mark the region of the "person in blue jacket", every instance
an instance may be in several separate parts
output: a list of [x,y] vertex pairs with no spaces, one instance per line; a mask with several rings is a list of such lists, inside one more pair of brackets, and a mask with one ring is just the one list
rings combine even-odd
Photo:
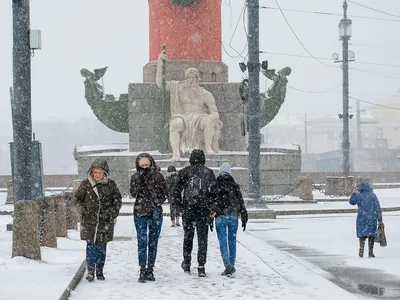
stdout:
[[353,192],[349,200],[350,205],[358,205],[358,210],[356,224],[357,237],[359,238],[359,242],[360,246],[359,251],[359,256],[363,258],[364,252],[364,247],[366,239],[368,238],[369,253],[369,257],[373,258],[375,256],[373,252],[374,243],[374,239],[376,234],[377,228],[377,222],[382,223],[382,214],[380,205],[379,201],[377,197],[372,191],[371,187],[368,182],[361,182],[358,189],[353,190]]

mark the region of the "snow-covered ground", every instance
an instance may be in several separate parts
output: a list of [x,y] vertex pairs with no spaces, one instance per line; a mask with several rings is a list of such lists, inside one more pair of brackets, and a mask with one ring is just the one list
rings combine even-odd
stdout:
[[21,257],[11,258],[12,248],[12,232],[6,232],[6,224],[12,221],[11,216],[0,216],[0,299],[5,300],[30,299],[34,300],[45,299],[58,299],[68,285],[80,266],[84,258],[84,242],[80,241],[78,232],[74,231],[69,231],[69,238],[58,238],[57,241],[58,248],[41,247],[41,251],[42,261],[31,260]]
[[[106,281],[89,283],[83,280],[72,294],[71,299],[99,300],[104,299],[200,299],[205,300],[222,298],[259,299],[368,299],[368,294],[361,292],[358,283],[369,283],[371,271],[378,290],[392,299],[400,299],[400,241],[397,237],[400,217],[400,212],[384,213],[384,219],[388,241],[388,247],[382,248],[376,243],[376,259],[358,258],[358,242],[355,236],[355,214],[331,215],[326,216],[314,215],[279,217],[275,220],[250,220],[246,232],[238,231],[237,273],[233,279],[220,276],[223,267],[215,232],[210,232],[208,258],[206,269],[208,276],[204,278],[197,278],[196,252],[194,249],[191,275],[184,274],[181,269],[183,232],[182,228],[171,228],[169,218],[165,216],[155,271],[156,281],[143,284],[137,282],[138,274],[136,237],[131,216],[119,217],[116,228],[115,240],[109,244],[105,273]],[[37,262],[18,257],[11,259],[12,234],[4,229],[11,220],[11,216],[0,216],[0,300],[25,299],[27,294],[31,300],[57,299],[62,293],[79,267],[84,257],[85,243],[79,240],[79,233],[70,229],[68,239],[58,238],[58,249],[42,248],[42,262]],[[398,198],[399,189],[391,190],[376,190],[382,206],[400,206]],[[305,207],[337,204],[344,208],[352,207],[346,202],[326,202],[326,204],[297,204]],[[293,209],[293,204],[279,204],[280,209]],[[5,193],[0,193],[0,204],[5,202]],[[391,288],[393,282],[398,282],[399,290]],[[131,205],[124,205],[124,210],[132,209]],[[386,290],[379,287],[385,286]]]

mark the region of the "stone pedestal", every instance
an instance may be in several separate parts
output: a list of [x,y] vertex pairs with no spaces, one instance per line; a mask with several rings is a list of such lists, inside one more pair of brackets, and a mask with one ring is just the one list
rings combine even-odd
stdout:
[[68,236],[66,219],[66,208],[65,197],[63,196],[51,196],[54,200],[55,204],[56,222],[57,226],[56,227],[56,233],[57,237],[66,237]]
[[[292,191],[291,195],[296,195],[299,193],[295,189],[298,185],[300,180],[301,156],[299,150],[294,150],[290,153],[279,153],[280,149],[275,149],[277,153],[271,152],[260,152],[260,185],[261,195],[282,195]],[[249,170],[248,169],[248,151],[221,151],[220,153],[213,155],[206,154],[206,166],[211,168],[217,176],[221,163],[228,162],[231,166],[232,170],[232,174],[236,181],[241,187],[243,195],[248,193]],[[135,160],[138,152],[127,152],[123,153],[98,153],[95,158],[103,158],[107,160],[110,168],[110,175],[117,183],[122,194],[128,196],[129,192],[129,183],[131,175],[136,171]],[[159,154],[150,152],[163,173],[165,175],[167,167],[172,164],[170,160],[172,154]],[[83,177],[89,167],[93,161],[93,156],[80,156],[78,159],[78,168],[79,176]],[[189,154],[186,154],[181,157],[181,161],[174,163],[178,170],[189,164]]]
[[12,204],[14,203],[13,196],[13,184],[11,180],[10,180],[7,185],[7,191],[6,204]]
[[326,195],[337,196],[345,196],[346,194],[346,184],[347,180],[346,177],[345,177],[326,176],[326,186],[325,193]]
[[79,215],[78,211],[77,206],[74,200],[74,192],[66,192],[64,193],[66,200],[66,219],[67,229],[78,229]]
[[373,181],[371,177],[361,177],[359,176],[355,178],[355,184],[356,188],[358,188],[361,182],[368,182],[373,189]]
[[302,177],[300,183],[300,199],[305,200],[313,200],[313,195],[312,190],[313,192],[313,187],[311,178],[307,177]]
[[41,245],[44,246],[55,248],[57,247],[56,224],[55,203],[55,199],[52,197],[44,197],[40,199],[40,203],[42,208],[42,230],[43,230],[42,234]]
[[[161,90],[155,84],[145,83],[129,84],[129,102],[128,106],[129,112],[129,128],[131,128],[129,135],[129,150],[133,152],[148,151],[152,149],[157,149],[157,136],[163,126],[164,114]],[[203,83],[202,86],[214,96],[223,126],[221,131],[220,146],[220,150],[235,151],[243,151],[245,148],[245,138],[241,134],[241,123],[243,119],[241,100],[238,92],[240,83]]]
[[346,179],[346,183],[345,194],[346,196],[350,196],[351,195],[354,188],[356,188],[356,178],[353,176],[348,176]]
[[13,234],[12,257],[21,256],[32,259],[41,260],[40,243],[40,234],[39,230],[40,222],[40,207],[37,202],[28,200],[19,200],[14,205],[13,230]]

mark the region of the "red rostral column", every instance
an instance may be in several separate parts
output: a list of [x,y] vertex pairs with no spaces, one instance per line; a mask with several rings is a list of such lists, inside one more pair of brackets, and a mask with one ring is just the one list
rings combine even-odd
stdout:
[[222,61],[221,40],[221,0],[201,0],[197,3],[187,7],[183,7],[176,4],[171,0],[149,0],[149,21],[150,61],[156,61],[164,43],[166,43],[168,60],[189,60]]
[[158,57],[162,49],[163,44],[166,44],[166,50],[168,58],[166,76],[168,80],[184,80],[184,71],[190,67],[194,67],[198,69],[201,75],[201,82],[228,82],[228,67],[222,62],[221,25],[221,0],[200,0],[196,3],[186,7],[181,6],[177,4],[172,0],[148,0],[149,8],[149,62],[143,69],[143,82],[155,82],[156,66]]

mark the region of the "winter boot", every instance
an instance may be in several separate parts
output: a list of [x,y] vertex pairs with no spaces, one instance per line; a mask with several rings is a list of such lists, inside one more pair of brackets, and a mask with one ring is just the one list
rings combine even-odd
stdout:
[[176,226],[179,226],[177,227],[181,226],[179,221],[179,217],[177,217],[176,222]]
[[201,277],[206,277],[205,267],[203,266],[199,266],[198,269],[198,276]]
[[147,271],[146,267],[142,266],[140,269],[140,274],[138,280],[138,282],[143,283],[145,283],[147,278]]
[[361,257],[362,258],[364,254],[365,238],[361,237],[359,239],[360,248],[359,249],[359,257]]
[[182,268],[184,272],[190,274],[190,265],[185,263],[184,260],[181,265]]
[[373,237],[369,237],[368,241],[369,251],[369,256],[370,258],[374,258],[375,256],[373,252],[374,244],[374,237],[372,236]]
[[175,220],[172,220],[172,222],[171,227],[175,227],[176,225],[176,224]]
[[103,272],[103,268],[96,268],[96,278],[99,280],[105,280],[105,278]]
[[88,274],[87,272],[86,280],[90,281],[88,282],[92,282],[94,281],[94,277],[95,269],[91,267],[88,267],[87,270]]
[[153,269],[154,268],[151,267],[147,268],[146,273],[146,280],[149,281],[155,281],[155,278],[153,273]]
[[236,271],[235,267],[234,266],[233,264],[231,267],[231,270],[229,271],[231,271],[229,275],[227,276],[232,276]]
[[225,267],[225,269],[221,274],[222,276],[226,276],[230,274],[231,270],[231,266],[229,265]]

